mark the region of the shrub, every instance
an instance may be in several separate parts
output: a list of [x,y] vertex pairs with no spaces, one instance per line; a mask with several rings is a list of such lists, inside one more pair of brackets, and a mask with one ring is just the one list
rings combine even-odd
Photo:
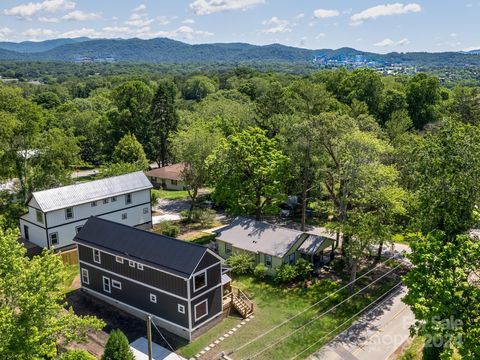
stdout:
[[301,278],[301,279],[305,279],[310,277],[313,270],[313,265],[308,261],[304,259],[300,259],[296,262],[295,266],[297,274],[297,276]]
[[292,265],[284,263],[276,269],[275,280],[276,282],[280,283],[284,283],[292,281],[296,278],[298,274],[297,275],[296,267]]
[[180,231],[180,227],[175,223],[171,221],[164,221],[159,224],[158,228],[160,233],[164,235],[172,237],[176,237],[179,235]]
[[257,279],[264,279],[267,274],[268,268],[263,264],[257,264],[253,271],[254,275]]
[[101,360],[134,360],[134,356],[129,346],[129,343],[127,338],[121,330],[117,329],[111,332],[108,339],[104,350],[104,354],[102,355]]
[[239,253],[233,255],[227,259],[227,263],[232,269],[232,273],[235,274],[239,275],[251,273],[253,265],[253,261],[254,261],[252,256],[246,253]]
[[202,227],[207,227],[212,226],[213,223],[215,219],[216,213],[214,210],[210,209],[196,209],[195,211],[194,209],[195,217],[195,222],[199,222]]
[[161,197],[161,195],[160,191],[156,189],[152,189],[151,192],[151,205],[154,206],[156,205],[158,201]]
[[70,350],[60,355],[59,360],[97,360],[94,356],[87,352],[83,350],[76,349],[74,350]]

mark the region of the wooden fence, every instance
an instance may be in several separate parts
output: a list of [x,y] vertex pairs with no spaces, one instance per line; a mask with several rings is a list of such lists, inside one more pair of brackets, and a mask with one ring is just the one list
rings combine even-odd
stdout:
[[60,256],[63,263],[67,265],[73,265],[78,264],[78,256],[77,249],[75,248],[73,249],[57,253],[57,256]]

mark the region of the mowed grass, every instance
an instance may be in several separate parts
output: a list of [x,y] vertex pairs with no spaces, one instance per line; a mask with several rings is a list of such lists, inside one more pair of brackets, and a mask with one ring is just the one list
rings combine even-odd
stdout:
[[180,200],[187,199],[188,197],[188,192],[185,190],[166,190],[160,189],[154,191],[159,193],[159,198],[163,199],[174,200]]
[[[306,311],[291,321],[264,336],[258,341],[250,342],[286,320],[306,309],[319,300],[332,293],[342,286],[340,283],[327,280],[321,281],[310,287],[307,293],[303,293],[300,284],[293,287],[281,286],[268,281],[258,281],[251,277],[245,276],[234,281],[233,285],[242,289],[255,303],[254,319],[214,348],[211,352],[212,356],[224,351],[235,359],[249,358],[262,359],[288,359],[300,354],[297,358],[302,359],[306,358],[354,322],[356,318],[349,319],[369,303],[390,289],[397,281],[396,279],[373,285],[369,290],[356,296],[333,311],[309,323],[314,318],[349,296],[347,291],[341,291],[322,303]],[[180,354],[188,358],[194,355],[222,335],[232,327],[229,322],[228,326],[214,327],[205,334],[190,344],[180,349]],[[294,333],[279,343],[274,343],[293,332]],[[357,290],[366,284],[358,284]],[[344,321],[344,326],[337,329]]]
[[63,283],[61,286],[61,291],[63,294],[67,294],[74,289],[71,288],[72,283],[77,275],[79,275],[79,271],[78,264],[73,264],[75,265],[65,265],[66,274],[67,274]]

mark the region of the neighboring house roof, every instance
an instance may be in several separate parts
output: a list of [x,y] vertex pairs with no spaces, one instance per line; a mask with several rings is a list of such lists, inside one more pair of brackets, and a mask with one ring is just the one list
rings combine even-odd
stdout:
[[74,239],[74,242],[90,246],[106,251],[110,252],[116,255],[128,258],[182,277],[188,278],[195,270],[205,253],[210,252],[206,247],[139,229],[107,220],[91,216]]
[[308,236],[300,246],[298,249],[299,252],[309,255],[313,255],[326,248],[330,246],[334,243],[333,239],[317,235],[312,234],[308,234]]
[[168,165],[170,166],[161,167],[151,170],[145,173],[145,175],[151,177],[155,177],[163,179],[175,180],[179,181],[182,180],[182,172],[185,168],[185,164],[181,163],[176,163],[178,164]]
[[43,212],[51,211],[99,200],[104,198],[152,188],[151,184],[147,177],[141,172],[135,172],[118,176],[56,188],[35,192],[31,195],[36,201]]
[[284,257],[292,247],[305,233],[291,229],[245,218],[238,217],[228,225],[216,231],[217,239],[232,244],[233,247],[257,253],[262,253],[278,257]]

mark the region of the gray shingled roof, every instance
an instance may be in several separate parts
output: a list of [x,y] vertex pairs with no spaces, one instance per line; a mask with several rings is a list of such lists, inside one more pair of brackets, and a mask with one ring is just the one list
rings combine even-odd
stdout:
[[283,257],[300,238],[304,233],[299,231],[279,226],[240,217],[237,217],[228,225],[216,231],[217,235],[216,239],[232,244],[233,247],[257,253],[262,253],[278,257]]
[[324,237],[319,235],[309,234],[308,236],[301,245],[298,249],[299,252],[310,255],[316,254],[318,251],[323,250],[330,246],[334,243],[334,239]]
[[141,172],[131,173],[93,181],[35,192],[31,195],[36,201],[43,212],[51,211],[102,199],[106,197],[115,196],[133,192],[153,188],[147,177]]

